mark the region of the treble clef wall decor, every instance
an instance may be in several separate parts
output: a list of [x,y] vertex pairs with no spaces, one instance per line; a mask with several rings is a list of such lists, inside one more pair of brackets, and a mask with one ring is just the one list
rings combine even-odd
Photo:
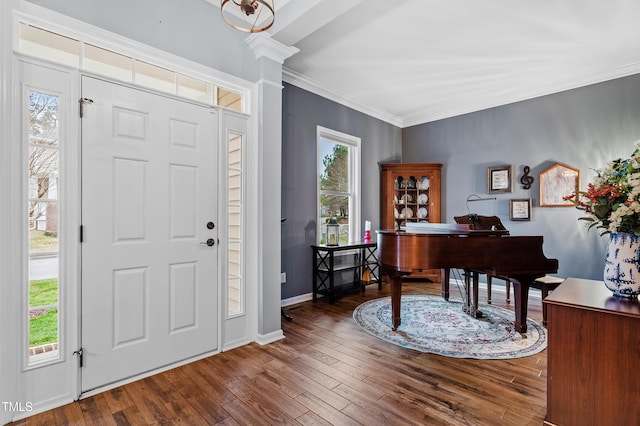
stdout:
[[529,176],[530,170],[529,166],[524,166],[523,172],[523,176],[521,177],[520,181],[523,185],[524,190],[525,189],[530,189],[531,186],[535,179],[531,176]]

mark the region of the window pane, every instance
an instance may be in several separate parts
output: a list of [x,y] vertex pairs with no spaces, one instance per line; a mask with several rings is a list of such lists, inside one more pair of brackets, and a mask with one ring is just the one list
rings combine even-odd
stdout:
[[242,268],[241,259],[241,246],[239,242],[230,242],[228,249],[228,255],[229,265],[228,270],[229,278],[240,278],[242,274],[241,273],[241,266]]
[[33,55],[37,57],[68,65],[75,67],[79,67],[80,51],[80,41],[66,37],[22,23],[20,23],[19,34],[19,46],[18,48],[20,52]]
[[241,175],[240,171],[234,170],[229,170],[228,195],[228,199],[230,204],[241,204],[242,191],[241,184],[242,184]]
[[345,243],[349,242],[349,205],[351,197],[349,196],[325,194],[320,194],[320,200],[321,204],[320,209],[320,223],[323,224],[321,228],[321,243],[326,243],[326,224],[331,218],[335,218],[340,226],[339,230],[340,234],[339,241],[341,243]]
[[176,73],[172,71],[144,62],[136,60],[135,63],[135,83],[157,90],[176,94]]
[[241,207],[229,207],[229,211],[228,218],[229,223],[228,236],[229,240],[240,240],[242,237],[241,214]]
[[39,145],[54,147],[58,146],[58,97],[52,96],[42,93],[34,92],[29,92],[29,143]]
[[321,162],[320,167],[320,190],[346,193],[350,191],[349,182],[349,149],[347,146],[325,140],[320,140],[320,147]]
[[229,291],[228,300],[228,316],[238,315],[242,313],[242,305],[241,280],[238,278],[228,278],[228,293]]
[[197,79],[179,74],[178,77],[178,95],[212,105],[213,97],[213,84]]
[[58,151],[54,149],[47,149],[31,147],[29,151],[29,197],[39,199],[56,199],[57,195]]
[[94,72],[121,80],[131,82],[133,76],[132,71],[133,61],[131,57],[123,55],[88,44],[86,44],[84,50],[83,69]]
[[29,245],[28,249],[29,267],[28,310],[29,336],[29,362],[34,363],[59,357],[59,282],[58,265],[59,249],[58,232],[59,228],[58,165],[59,146],[58,135],[58,97],[43,93],[30,91],[28,97],[29,112],[28,135],[29,150],[28,163],[28,215]]
[[217,105],[223,107],[237,111],[242,111],[242,97],[240,93],[221,87],[218,87],[217,92]]
[[242,169],[242,135],[229,134],[229,168]]

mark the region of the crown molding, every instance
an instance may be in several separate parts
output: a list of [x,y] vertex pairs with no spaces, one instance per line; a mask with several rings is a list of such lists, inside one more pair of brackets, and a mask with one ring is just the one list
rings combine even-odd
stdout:
[[638,61],[608,70],[589,74],[580,79],[571,78],[557,81],[553,84],[537,87],[533,90],[513,92],[498,96],[456,105],[448,108],[441,105],[437,110],[426,110],[404,117],[404,126],[408,127],[489,109],[567,91],[626,77],[640,73],[640,61]]
[[299,52],[299,49],[292,46],[287,46],[271,38],[268,34],[260,33],[250,34],[246,39],[247,44],[253,51],[257,59],[264,57],[266,57],[280,64],[283,64],[285,59]]
[[283,67],[283,81],[353,109],[401,128],[409,127],[510,104],[566,91],[621,78],[640,73],[640,61],[621,66],[613,69],[585,75],[582,79],[560,80],[551,85],[543,87],[537,87],[533,90],[508,93],[490,98],[474,99],[464,103],[450,106],[440,105],[436,108],[421,111],[401,117],[379,109],[365,105],[352,99],[337,93],[317,82],[288,68]]
[[283,81],[343,105],[360,112],[388,123],[402,128],[404,123],[402,118],[380,109],[367,106],[352,99],[337,93],[323,86],[318,82],[313,80],[284,66],[282,70],[283,77]]

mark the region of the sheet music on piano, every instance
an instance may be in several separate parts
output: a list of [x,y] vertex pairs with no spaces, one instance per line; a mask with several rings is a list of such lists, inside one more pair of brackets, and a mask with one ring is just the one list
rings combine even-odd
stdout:
[[410,222],[400,228],[402,230],[409,233],[439,234],[469,234],[470,230],[470,225],[466,224],[431,223],[425,222],[418,223],[414,222]]

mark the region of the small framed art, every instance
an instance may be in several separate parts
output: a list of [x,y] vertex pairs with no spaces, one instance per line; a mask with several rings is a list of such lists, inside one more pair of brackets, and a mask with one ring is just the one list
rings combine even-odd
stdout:
[[491,194],[494,193],[501,193],[512,192],[513,169],[512,165],[504,165],[502,166],[496,166],[488,167],[487,172],[487,192]]
[[579,191],[580,177],[580,171],[576,169],[561,163],[558,163],[540,173],[540,206],[575,207],[574,203],[570,201],[564,200],[564,197],[571,195]]
[[531,221],[532,199],[510,199],[510,220],[515,221]]

